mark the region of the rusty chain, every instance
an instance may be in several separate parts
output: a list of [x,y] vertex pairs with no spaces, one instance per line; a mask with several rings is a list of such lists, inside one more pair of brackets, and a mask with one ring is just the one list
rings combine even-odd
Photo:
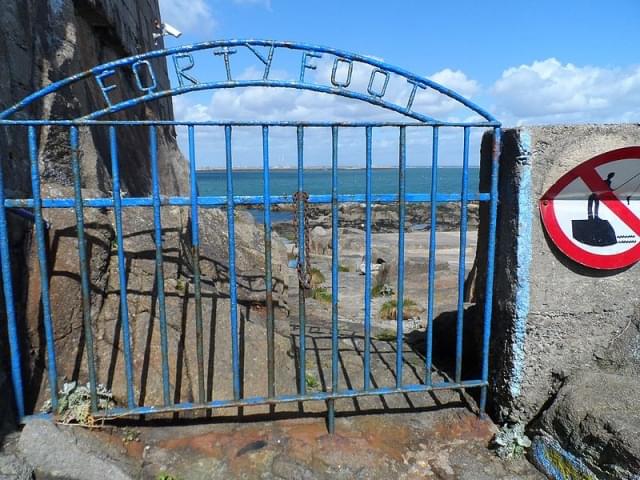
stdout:
[[304,263],[300,263],[300,252],[298,252],[298,260],[296,268],[300,285],[304,289],[311,289],[312,278],[310,260],[310,250],[309,213],[308,204],[309,194],[303,191],[301,192],[295,192],[293,195],[293,199],[296,203],[296,213],[294,216],[294,229],[296,237],[296,244],[298,245],[298,249],[300,248],[298,234],[298,211],[300,207],[299,199],[301,198],[302,202],[304,229]]

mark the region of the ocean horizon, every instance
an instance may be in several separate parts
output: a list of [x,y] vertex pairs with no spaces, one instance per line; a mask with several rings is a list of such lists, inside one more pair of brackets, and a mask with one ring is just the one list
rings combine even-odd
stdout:
[[[235,195],[250,196],[263,194],[263,170],[258,168],[233,169],[233,187]],[[200,195],[215,196],[226,194],[226,169],[202,169],[197,171],[197,182]],[[338,169],[338,193],[343,194],[361,194],[365,192],[366,178],[364,168],[343,167]],[[304,169],[304,190],[314,195],[331,193],[332,173],[331,168],[314,167]],[[272,195],[289,195],[297,191],[297,168],[271,168],[270,173],[270,190]],[[398,192],[398,169],[390,167],[372,168],[372,190],[374,194],[392,194]],[[407,167],[406,177],[406,193],[431,193],[431,167]],[[462,167],[440,167],[438,171],[437,192],[442,193],[460,193],[462,188]],[[478,192],[479,176],[479,167],[468,167],[468,193],[473,194]]]

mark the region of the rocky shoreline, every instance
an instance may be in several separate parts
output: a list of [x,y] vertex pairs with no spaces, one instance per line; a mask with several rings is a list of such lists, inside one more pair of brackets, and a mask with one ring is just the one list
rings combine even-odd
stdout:
[[[398,231],[398,204],[393,202],[388,204],[374,204],[372,208],[372,233],[392,233]],[[431,213],[430,203],[407,203],[406,212],[405,231],[426,231],[430,229]],[[365,203],[341,203],[339,207],[339,227],[362,230],[365,228]],[[459,202],[448,202],[437,205],[436,223],[438,231],[458,231],[460,227],[460,216],[461,210]],[[331,204],[314,204],[308,206],[306,215],[309,229],[319,226],[328,229],[332,227]],[[295,239],[295,225],[291,220],[273,221],[273,229],[287,239]],[[475,202],[469,202],[467,212],[467,225],[470,230],[477,230],[479,218],[479,204]],[[295,205],[272,205],[272,212],[295,212]]]

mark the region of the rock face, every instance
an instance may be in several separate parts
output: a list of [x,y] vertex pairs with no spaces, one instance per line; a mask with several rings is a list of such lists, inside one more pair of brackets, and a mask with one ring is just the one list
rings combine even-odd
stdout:
[[[47,420],[36,420],[26,425],[20,438],[19,445],[20,453],[29,463],[37,477],[52,478],[83,479],[93,479],[106,478],[122,480],[127,480],[140,477],[140,467],[127,458],[126,450],[123,446],[103,441],[101,437],[84,430],[75,431],[70,427],[60,427]],[[65,456],[61,462],[61,455]]]
[[[490,410],[500,422],[522,422],[539,435],[534,443],[537,464],[564,469],[564,474],[553,478],[638,478],[640,451],[637,440],[638,432],[637,377],[640,370],[640,320],[637,288],[638,264],[619,270],[593,270],[573,262],[561,253],[547,234],[540,219],[538,200],[562,175],[596,155],[615,149],[638,144],[640,131],[637,125],[559,125],[505,130],[501,149],[499,186],[500,202],[498,216],[491,347]],[[476,291],[481,307],[486,282],[487,208],[483,204],[478,238]],[[482,143],[481,187],[488,185],[493,141],[487,134]],[[594,474],[578,474],[583,466]]]
[[612,373],[582,371],[576,374],[566,381],[550,408],[544,413],[541,423],[542,430],[553,434],[564,448],[580,459],[598,478],[631,480],[640,476],[640,419],[637,413],[640,408],[640,387],[635,378]]
[[[543,194],[565,173],[596,155],[615,149],[638,144],[640,140],[640,128],[636,125],[559,125],[504,130],[500,164],[499,187],[500,202],[497,229],[491,356],[490,364],[493,413],[502,421],[516,421],[527,422],[536,417],[556,392],[563,378],[587,366],[595,367],[602,352],[628,325],[639,299],[636,287],[640,263],[619,271],[592,270],[573,262],[561,253],[547,234],[540,218],[538,203]],[[478,271],[476,293],[481,305],[485,285],[488,217],[483,203],[478,239]],[[481,157],[481,190],[489,184],[490,162],[493,143],[491,137],[484,136]]]
[[[10,0],[4,3],[0,22],[0,64],[6,67],[0,87],[0,112],[43,86],[114,59],[162,48],[153,44],[153,23],[159,16],[158,0]],[[127,288],[136,402],[147,405],[162,404],[159,310],[156,287],[153,212],[152,208],[125,208],[123,218]],[[162,207],[164,275],[168,332],[171,402],[196,400],[199,368],[195,359],[195,311],[193,295],[190,212],[186,208]],[[114,214],[109,210],[84,208],[89,261],[92,321],[98,381],[110,387],[122,405],[125,395],[120,289]],[[51,306],[57,357],[58,383],[70,380],[87,381],[87,365],[84,341],[75,213],[70,209],[46,209],[43,215],[50,226],[47,237]],[[217,398],[230,398],[231,376],[227,227],[225,210],[203,209],[200,213],[201,258],[207,392]],[[32,223],[9,216],[17,311],[20,319],[27,413],[37,408],[48,395],[47,358],[40,300],[41,288]],[[235,229],[240,331],[247,337],[241,344],[241,364],[266,365],[264,325],[251,316],[250,305],[265,302],[263,232],[246,212],[237,212]],[[38,156],[43,197],[73,197],[68,129],[44,127],[37,130]],[[108,130],[103,127],[82,127],[79,132],[83,198],[110,198],[112,183]],[[151,190],[149,127],[118,128],[121,185],[125,196],[148,196]],[[73,119],[107,107],[93,78],[50,95],[12,118]],[[31,197],[26,128],[0,130],[0,152],[9,197]],[[188,195],[188,166],[178,148],[172,127],[157,128],[159,176],[162,195]],[[165,99],[129,109],[104,119],[150,120],[174,118],[170,100]],[[286,252],[276,237],[273,243],[274,304],[286,309]],[[245,371],[245,394],[266,394],[266,373],[256,369]],[[121,75],[117,89],[126,99],[137,89],[133,76]],[[169,84],[165,60],[152,61],[159,89]],[[289,347],[286,339],[276,336],[276,367]],[[0,368],[7,364],[6,332],[0,331]],[[287,367],[281,366],[286,378]]]

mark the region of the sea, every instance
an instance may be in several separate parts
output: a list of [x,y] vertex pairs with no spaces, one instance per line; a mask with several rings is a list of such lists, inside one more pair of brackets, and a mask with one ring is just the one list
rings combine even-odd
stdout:
[[[233,172],[233,183],[234,195],[249,196],[263,194],[263,173],[261,169],[240,169]],[[226,195],[226,170],[202,170],[197,172],[198,194],[206,196]],[[365,168],[338,169],[338,193],[343,194],[362,194],[365,190]],[[270,173],[270,189],[272,195],[289,195],[297,191],[297,169],[272,169]],[[372,189],[374,194],[392,194],[398,192],[398,168],[374,168],[372,172]],[[304,190],[311,194],[331,194],[331,169],[304,169]],[[419,167],[411,167],[406,170],[406,193],[427,193],[431,191],[431,168]],[[438,179],[437,192],[442,193],[460,193],[462,184],[462,167],[441,167],[438,171]],[[470,167],[468,174],[468,193],[478,193],[479,167]],[[290,217],[290,212],[276,212],[271,215],[274,222],[287,221]],[[251,210],[257,220],[261,221],[261,211]]]

